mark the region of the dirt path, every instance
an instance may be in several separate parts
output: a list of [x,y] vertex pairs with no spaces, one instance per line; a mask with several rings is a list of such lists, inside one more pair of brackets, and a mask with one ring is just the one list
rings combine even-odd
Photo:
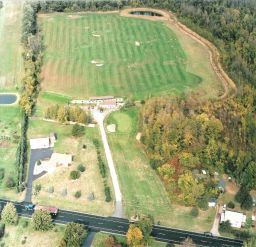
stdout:
[[[224,92],[219,98],[222,99],[226,98],[230,93],[235,93],[237,90],[235,83],[231,79],[223,69],[220,62],[220,55],[218,50],[213,44],[196,33],[177,20],[176,16],[172,13],[167,11],[159,10],[148,8],[131,8],[120,11],[121,16],[129,17],[138,18],[155,21],[161,21],[165,22],[168,26],[175,25],[179,30],[192,38],[208,49],[211,64],[213,69],[223,84]],[[133,15],[129,13],[136,10],[137,11],[150,11],[158,13],[162,15],[161,17],[155,16],[151,16]]]

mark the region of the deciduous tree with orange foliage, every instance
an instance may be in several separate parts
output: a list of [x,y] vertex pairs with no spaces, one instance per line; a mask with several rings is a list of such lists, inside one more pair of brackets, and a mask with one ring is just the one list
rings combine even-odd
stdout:
[[136,225],[132,224],[129,227],[127,234],[127,243],[129,246],[136,247],[143,247],[143,234],[141,230]]

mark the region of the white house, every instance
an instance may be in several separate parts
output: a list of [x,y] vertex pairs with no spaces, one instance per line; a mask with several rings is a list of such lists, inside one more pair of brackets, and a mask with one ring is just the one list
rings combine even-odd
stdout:
[[246,221],[246,215],[245,215],[242,213],[230,211],[226,210],[227,211],[222,212],[221,217],[221,222],[229,221],[230,222],[232,227],[238,228],[242,228],[241,227]]
[[35,166],[34,171],[34,175],[37,175],[44,171],[50,173],[54,173],[56,169],[57,168],[61,166],[63,167],[67,167],[72,164],[72,156],[71,154],[53,153],[50,159],[46,160],[42,160],[40,165],[38,164]]

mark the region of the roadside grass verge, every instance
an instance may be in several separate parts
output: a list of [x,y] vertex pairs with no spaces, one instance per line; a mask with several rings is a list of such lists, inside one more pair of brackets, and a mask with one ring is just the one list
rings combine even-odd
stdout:
[[107,124],[116,123],[117,125],[117,133],[108,133],[108,137],[114,161],[117,171],[123,197],[123,203],[127,216],[130,217],[138,213],[154,215],[155,223],[183,229],[198,231],[210,231],[215,213],[214,209],[206,211],[200,211],[199,215],[196,219],[190,215],[191,208],[181,206],[170,201],[162,183],[159,178],[151,167],[141,145],[136,139],[138,116],[138,109],[134,107],[134,108],[125,109],[111,114],[106,121]]
[[[31,120],[28,134],[29,138],[49,136],[49,133],[54,132],[57,134],[57,142],[55,143],[54,152],[67,153],[72,154],[74,158],[71,166],[67,168],[59,166],[53,174],[47,174],[38,179],[33,182],[33,186],[39,184],[42,186],[41,190],[38,194],[33,196],[33,201],[41,204],[50,205],[66,209],[87,212],[104,215],[111,215],[114,209],[113,201],[108,203],[105,200],[103,179],[101,178],[97,162],[97,153],[92,141],[95,138],[100,138],[98,128],[86,128],[83,137],[75,138],[71,136],[72,126],[38,120]],[[85,167],[85,171],[81,173],[80,178],[76,180],[71,180],[69,177],[71,170],[77,170],[78,164],[83,164]],[[74,195],[77,191],[81,191],[81,198],[75,198]],[[107,181],[113,192],[112,185],[109,175]],[[52,193],[48,192],[50,187],[55,188]],[[88,199],[93,192],[94,196],[93,200]],[[103,154],[104,153],[102,145],[99,146]],[[85,149],[83,149],[83,145],[87,145]],[[105,156],[103,156],[104,162],[105,160]],[[66,191],[63,195],[64,189]]]

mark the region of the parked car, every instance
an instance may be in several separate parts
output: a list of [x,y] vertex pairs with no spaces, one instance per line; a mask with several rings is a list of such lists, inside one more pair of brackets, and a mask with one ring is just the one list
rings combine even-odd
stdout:
[[35,205],[33,204],[26,204],[25,207],[26,210],[30,211],[34,210]]

